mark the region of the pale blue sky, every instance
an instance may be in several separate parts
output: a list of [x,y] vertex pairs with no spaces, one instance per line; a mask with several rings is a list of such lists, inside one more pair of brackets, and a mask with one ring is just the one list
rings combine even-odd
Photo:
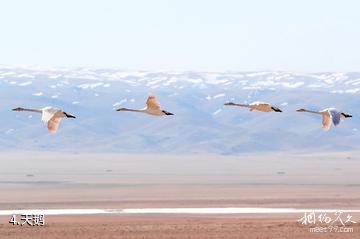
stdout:
[[74,66],[113,67],[127,69],[162,70],[197,70],[220,71],[272,70],[311,71],[360,71],[360,1],[355,0],[168,0],[33,0],[10,0],[1,2],[0,27],[1,36],[0,53],[0,64],[22,64],[56,66]]

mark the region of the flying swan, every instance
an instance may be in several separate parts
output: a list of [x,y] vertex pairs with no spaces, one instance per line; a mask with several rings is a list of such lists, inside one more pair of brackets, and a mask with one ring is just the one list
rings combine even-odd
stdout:
[[271,112],[282,112],[282,110],[276,107],[275,107],[268,103],[264,102],[257,101],[249,104],[242,104],[230,102],[225,103],[224,105],[229,106],[236,106],[248,108],[253,112],[254,111]]
[[46,123],[47,123],[49,132],[54,133],[58,130],[59,124],[62,118],[76,118],[75,116],[67,113],[60,109],[50,106],[48,106],[41,109],[28,109],[19,107],[12,110],[15,111],[19,111],[17,112],[24,111],[40,113],[42,114],[42,116],[41,120]]
[[308,112],[310,113],[322,115],[322,121],[323,129],[327,131],[328,130],[330,129],[332,123],[336,126],[340,124],[341,120],[341,118],[348,118],[353,116],[351,115],[346,113],[340,112],[337,109],[333,108],[327,108],[321,111],[313,111],[305,109],[298,109],[297,112]]
[[156,97],[154,96],[149,96],[146,102],[147,107],[146,107],[142,109],[136,109],[120,108],[115,111],[124,111],[137,112],[144,113],[155,116],[174,115],[174,114],[164,110],[162,110],[160,104],[156,101]]

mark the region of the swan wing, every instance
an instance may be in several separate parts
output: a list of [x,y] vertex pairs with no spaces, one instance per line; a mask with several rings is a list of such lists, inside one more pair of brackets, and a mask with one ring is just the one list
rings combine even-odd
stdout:
[[329,111],[331,119],[334,125],[336,126],[340,124],[341,116],[340,112],[339,112],[336,110],[331,110]]
[[48,122],[48,128],[49,132],[53,133],[57,132],[61,118],[59,117],[52,117]]
[[44,122],[47,122],[52,119],[52,118],[59,110],[59,109],[49,106],[42,109],[42,116],[41,120]]
[[157,101],[155,96],[149,96],[146,102],[148,110],[149,109],[156,110],[160,110],[161,108],[160,104]]
[[255,101],[257,102],[253,102],[248,105],[250,106],[255,106],[259,104],[261,102]]
[[260,111],[267,112],[272,111],[271,105],[269,103],[258,101],[252,103],[251,102],[250,107],[255,108],[255,109]]
[[325,130],[329,130],[331,126],[331,118],[329,112],[323,112],[322,115],[322,121],[323,129]]

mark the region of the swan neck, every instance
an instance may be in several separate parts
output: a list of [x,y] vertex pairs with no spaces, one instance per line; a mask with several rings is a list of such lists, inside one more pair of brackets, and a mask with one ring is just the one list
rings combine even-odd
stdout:
[[245,107],[250,108],[250,105],[246,104],[235,103],[231,103],[231,105],[236,106]]
[[143,110],[131,109],[126,108],[122,108],[121,111],[125,111],[134,112],[145,112]]
[[305,110],[305,112],[313,113],[316,114],[320,114],[321,116],[322,112],[309,110]]
[[42,113],[42,110],[38,109],[29,109],[25,108],[21,110],[23,111],[34,112],[38,113]]

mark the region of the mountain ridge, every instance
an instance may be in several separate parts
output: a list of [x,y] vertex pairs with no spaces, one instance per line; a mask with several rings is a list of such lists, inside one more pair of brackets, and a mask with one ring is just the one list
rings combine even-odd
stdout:
[[[341,150],[357,150],[360,137],[358,130],[359,120],[360,72],[340,73],[295,73],[274,71],[252,72],[220,72],[214,73],[202,72],[128,71],[106,69],[75,68],[45,68],[17,67],[0,65],[0,112],[2,116],[0,130],[0,150],[44,150],[84,152],[165,153],[197,153],[238,154],[244,152],[274,151]],[[10,110],[16,106],[40,108],[48,105],[59,107],[77,116],[75,120],[62,120],[58,134],[53,135],[48,133],[39,115],[28,113],[15,113]],[[319,110],[329,107],[334,107],[354,115],[353,119],[347,119],[339,126],[325,133],[321,128],[321,118],[315,115],[294,112],[299,107]],[[153,117],[141,114],[114,111],[119,107],[143,108],[148,94],[155,94],[164,110],[174,112],[176,116],[166,117]],[[226,101],[249,103],[253,101],[267,101],[283,109],[284,113],[271,113],[249,112],[245,108],[223,106]]]

